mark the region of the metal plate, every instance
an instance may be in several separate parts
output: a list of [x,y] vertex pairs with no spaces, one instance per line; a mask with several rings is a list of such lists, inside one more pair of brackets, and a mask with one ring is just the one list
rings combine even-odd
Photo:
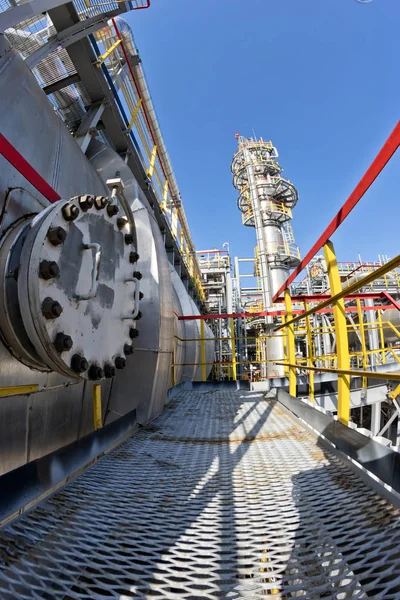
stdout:
[[[134,297],[137,284],[132,280],[134,267],[129,260],[133,245],[124,243],[124,235],[128,233],[127,227],[120,231],[117,226],[117,216],[110,217],[105,209],[99,210],[95,207],[83,210],[79,197],[70,202],[64,201],[48,208],[34,219],[21,254],[21,267],[18,282],[18,295],[25,327],[34,346],[44,363],[54,370],[69,376],[79,376],[71,366],[71,360],[75,353],[85,357],[89,364],[104,368],[105,364],[113,364],[116,356],[124,356],[124,344],[130,345],[129,329],[134,325],[133,318],[127,319],[125,315],[133,315],[136,304]],[[46,297],[61,305],[62,313],[56,318],[48,318],[42,313]],[[39,275],[43,261],[57,263],[59,270],[59,276],[46,279]],[[50,229],[60,227],[66,232],[65,242],[55,246],[50,243],[47,234]],[[59,352],[53,343],[59,333],[71,336],[73,343],[72,348]],[[63,215],[63,208],[68,205],[75,206],[79,213],[75,220],[67,221]],[[88,379],[90,370],[85,370],[79,375]]]
[[341,600],[371,598],[379,600],[397,600],[400,596],[400,512],[361,481],[345,464],[318,443],[310,433],[272,401],[250,392],[212,391],[179,393],[156,422],[138,433],[29,514],[5,527],[0,534],[0,596],[2,600],[59,599],[158,599],[171,600],[296,598]]

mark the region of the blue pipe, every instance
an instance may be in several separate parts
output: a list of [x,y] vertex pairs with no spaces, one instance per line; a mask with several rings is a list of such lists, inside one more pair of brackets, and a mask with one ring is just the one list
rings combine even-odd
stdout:
[[[129,127],[129,121],[126,114],[124,109],[120,98],[109,73],[107,68],[104,63],[101,66],[103,72],[112,92],[121,114],[127,128]],[[134,145],[143,162],[144,160],[140,148],[134,135],[130,129],[129,134]],[[92,33],[91,35],[90,33],[89,38],[95,51],[97,57],[101,56],[100,50],[96,41]]]

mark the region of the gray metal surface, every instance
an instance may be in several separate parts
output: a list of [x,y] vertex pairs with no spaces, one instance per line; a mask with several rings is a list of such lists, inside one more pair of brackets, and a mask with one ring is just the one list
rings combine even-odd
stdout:
[[274,598],[343,599],[353,598],[398,599],[400,592],[400,564],[398,557],[400,534],[399,511],[369,488],[344,463],[317,443],[315,438],[273,401],[248,391],[180,392],[156,422],[139,432],[29,514],[8,525],[0,533],[0,598],[5,599],[50,599],[159,598],[163,599]]

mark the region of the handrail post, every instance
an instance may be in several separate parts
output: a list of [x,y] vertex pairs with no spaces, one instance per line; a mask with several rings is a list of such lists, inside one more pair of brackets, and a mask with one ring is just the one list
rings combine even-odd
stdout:
[[101,384],[94,384],[92,390],[93,409],[94,427],[95,431],[103,427],[102,416],[101,388]]
[[201,340],[200,338],[201,348],[201,368],[202,382],[206,381],[207,377],[206,371],[206,367],[205,338],[205,328],[204,319],[200,319],[200,332]]
[[[333,303],[334,320],[335,328],[338,365],[338,369],[346,370],[350,370],[350,362],[348,342],[348,337],[344,301],[342,297]],[[350,418],[350,376],[347,374],[338,374],[338,420],[347,426]],[[331,293],[332,297],[342,291],[342,287],[334,247],[331,241],[328,240],[324,246],[324,253],[327,269]]]
[[231,355],[232,363],[231,361],[232,369],[232,379],[235,381],[237,377],[236,362],[236,351],[235,334],[234,319],[230,317],[230,325],[231,343],[231,347],[232,357]]
[[[296,359],[295,350],[295,346],[294,323],[292,323],[287,326],[287,350],[289,362],[294,366]],[[292,396],[296,396],[296,367],[290,365],[289,370],[289,394]],[[286,289],[284,293],[285,304],[286,314],[286,318],[289,322],[293,317],[292,308],[292,302],[289,289]]]
[[[308,361],[308,365],[313,367],[313,353],[312,338],[310,320],[310,316],[306,316],[306,330],[308,353],[307,351]],[[314,387],[314,372],[309,370],[309,396],[312,402],[315,398]],[[307,301],[304,301],[304,310],[307,311],[309,307]]]
[[[361,301],[357,297],[356,301],[359,323],[359,327],[360,337],[362,352],[362,368],[365,372],[367,370],[368,362],[367,350],[366,346],[365,337],[365,331],[364,327],[363,316],[361,308]],[[363,376],[362,381],[362,386],[365,391],[367,388],[367,378]]]

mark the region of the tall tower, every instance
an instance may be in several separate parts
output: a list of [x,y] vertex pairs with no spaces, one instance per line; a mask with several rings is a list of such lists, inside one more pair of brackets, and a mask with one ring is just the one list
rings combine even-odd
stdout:
[[[272,307],[272,298],[287,278],[291,269],[296,267],[300,261],[299,249],[295,244],[291,225],[292,211],[298,200],[298,193],[293,184],[281,175],[282,170],[278,162],[278,152],[271,142],[238,136],[238,150],[232,161],[233,185],[239,192],[238,207],[242,214],[243,224],[255,228],[257,245],[256,258],[261,287],[263,306],[266,311]],[[282,337],[267,340],[266,353],[268,359],[281,359],[283,355]],[[284,374],[281,368],[268,364],[267,372],[269,376],[278,376]],[[272,319],[268,318],[265,323],[266,333],[272,333]]]

